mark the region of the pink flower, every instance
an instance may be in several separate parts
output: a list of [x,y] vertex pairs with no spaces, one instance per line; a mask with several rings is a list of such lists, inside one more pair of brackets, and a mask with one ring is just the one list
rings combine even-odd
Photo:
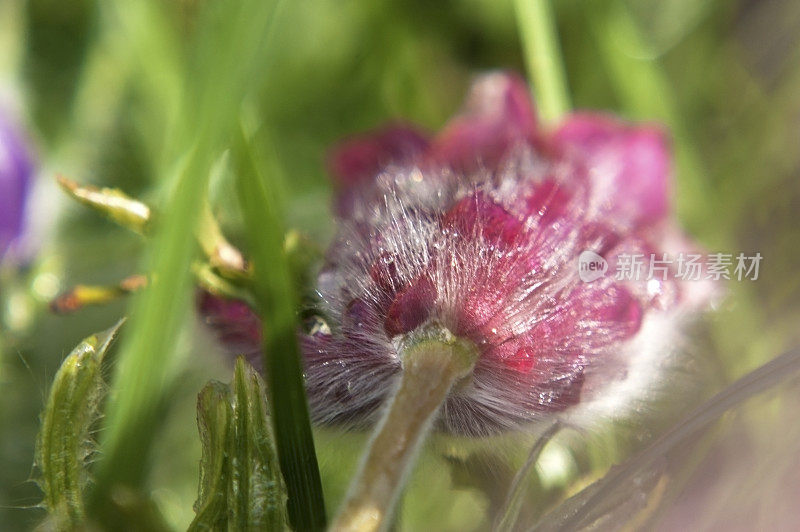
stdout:
[[642,330],[647,322],[667,322],[671,331],[679,325],[678,318],[704,300],[686,296],[695,288],[676,280],[673,270],[659,280],[615,280],[613,269],[592,283],[579,278],[578,257],[589,250],[615,266],[621,253],[675,252],[677,230],[669,216],[670,153],[663,133],[655,127],[630,125],[605,114],[575,114],[552,132],[540,129],[525,84],[514,75],[491,73],[476,79],[464,110],[431,140],[403,125],[344,142],[333,151],[330,167],[336,178],[338,211],[341,227],[318,279],[320,310],[330,326],[330,333],[303,336],[307,386],[313,417],[318,423],[370,424],[394,388],[402,366],[397,343],[417,329],[433,322],[474,343],[480,354],[472,376],[450,394],[438,418],[437,427],[458,434],[483,435],[520,426],[600,396],[615,385],[612,368],[626,368],[641,348]]

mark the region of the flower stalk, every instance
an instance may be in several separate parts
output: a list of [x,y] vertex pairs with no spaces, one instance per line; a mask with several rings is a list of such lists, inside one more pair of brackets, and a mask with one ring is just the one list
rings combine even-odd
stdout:
[[198,241],[211,266],[217,269],[224,278],[239,280],[249,279],[252,274],[251,269],[240,250],[231,244],[225,237],[211,210],[210,203],[206,200],[203,205],[197,230]]
[[381,530],[387,523],[406,477],[426,436],[440,408],[449,395],[454,385],[472,373],[478,355],[473,345],[453,337],[446,329],[439,329],[443,334],[441,338],[426,338],[400,350],[403,366],[400,383],[372,439],[360,468],[351,485],[349,494],[338,517],[330,528],[334,531],[363,532]]
[[531,86],[536,88],[535,95],[543,121],[548,124],[556,124],[571,108],[570,98],[567,86],[560,47],[557,36],[555,20],[549,0],[515,0],[515,9],[527,68],[532,81]]
[[138,291],[146,287],[149,282],[147,276],[140,274],[134,274],[113,285],[76,285],[50,302],[50,310],[58,314],[68,314],[89,306],[106,304]]
[[[236,186],[252,255],[253,273],[252,293],[261,317],[263,335],[259,335],[259,345],[272,408],[276,448],[287,488],[289,517],[293,530],[324,530],[326,519],[320,475],[317,462],[303,378],[303,371],[296,330],[296,299],[280,226],[283,218],[279,195],[275,187],[282,174],[274,152],[256,152],[252,140],[241,127],[233,152],[237,175]],[[273,229],[265,232],[266,226]]]

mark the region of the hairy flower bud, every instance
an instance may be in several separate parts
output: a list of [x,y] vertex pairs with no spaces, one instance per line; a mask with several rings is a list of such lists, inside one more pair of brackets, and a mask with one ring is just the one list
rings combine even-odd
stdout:
[[321,312],[329,322],[330,332],[303,336],[306,380],[313,417],[318,423],[371,424],[396,385],[403,363],[400,350],[404,337],[431,323],[476,346],[479,354],[473,373],[450,392],[435,424],[440,430],[467,435],[484,435],[522,426],[613,390],[636,357],[644,356],[641,337],[649,323],[659,323],[663,344],[680,323],[678,317],[703,305],[706,300],[691,293],[701,288],[677,281],[672,271],[655,280],[635,279],[617,280],[612,272],[586,283],[579,275],[578,258],[586,251],[614,266],[619,254],[633,250],[656,253],[677,251],[674,242],[684,242],[669,215],[670,153],[663,133],[653,126],[634,126],[605,115],[575,114],[552,132],[540,130],[524,84],[514,75],[491,73],[476,79],[463,113],[452,120],[438,136],[427,141],[409,130],[383,130],[370,142],[365,136],[339,145],[331,158],[339,189],[337,205],[341,225],[318,279]]

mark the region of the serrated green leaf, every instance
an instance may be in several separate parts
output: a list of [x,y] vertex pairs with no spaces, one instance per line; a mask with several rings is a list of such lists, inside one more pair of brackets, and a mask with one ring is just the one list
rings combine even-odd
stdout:
[[94,448],[89,433],[91,427],[98,417],[98,408],[104,388],[100,367],[105,354],[123,321],[119,321],[113,328],[86,338],[66,357],[55,376],[42,417],[40,432],[37,441],[35,461],[40,473],[38,483],[44,493],[43,506],[48,510],[54,527],[59,530],[74,528],[85,520],[84,493],[89,481],[87,461]]
[[232,386],[211,381],[198,395],[198,424],[203,448],[200,470],[200,486],[198,500],[195,505],[196,516],[188,530],[287,530],[286,489],[278,462],[263,380],[248,363],[241,358],[237,360]]

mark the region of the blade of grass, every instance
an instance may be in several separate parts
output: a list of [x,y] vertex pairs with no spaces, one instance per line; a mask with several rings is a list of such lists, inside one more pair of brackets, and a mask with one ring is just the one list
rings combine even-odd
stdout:
[[543,121],[548,124],[554,124],[569,110],[571,106],[554,16],[549,0],[515,0],[515,10],[527,68],[532,81],[532,88]]
[[[153,274],[154,284],[133,301],[130,335],[126,335],[116,370],[102,443],[93,508],[101,516],[108,517],[109,500],[119,488],[136,489],[146,480],[149,452],[168,399],[167,391],[175,369],[175,343],[188,306],[190,287],[191,264],[196,252],[193,236],[204,197],[213,156],[233,129],[244,94],[258,82],[256,66],[262,63],[276,3],[257,0],[208,4],[198,29],[193,61],[186,72],[185,95],[172,147],[166,151],[159,173],[170,189],[146,269]],[[128,1],[118,0],[119,15],[124,17]]]
[[708,235],[710,227],[702,224],[703,213],[714,207],[710,203],[713,198],[704,179],[703,162],[695,150],[691,135],[682,118],[680,110],[666,73],[661,68],[644,36],[622,1],[614,0],[610,2],[587,2],[585,11],[596,38],[601,59],[604,63],[614,87],[623,106],[638,119],[660,120],[668,126],[675,140],[675,148],[678,167],[677,181],[679,186],[680,200],[677,206],[681,217],[693,232],[702,234],[707,239],[713,239],[715,244],[722,244],[719,235]]
[[289,516],[295,530],[322,530],[325,525],[325,513],[321,484],[305,392],[299,348],[297,338],[296,303],[291,274],[283,248],[283,218],[276,188],[280,174],[274,157],[256,159],[251,145],[243,132],[235,149],[238,195],[245,221],[254,270],[254,290],[263,320],[262,325],[264,333],[263,360],[270,396],[279,460],[288,491]]

